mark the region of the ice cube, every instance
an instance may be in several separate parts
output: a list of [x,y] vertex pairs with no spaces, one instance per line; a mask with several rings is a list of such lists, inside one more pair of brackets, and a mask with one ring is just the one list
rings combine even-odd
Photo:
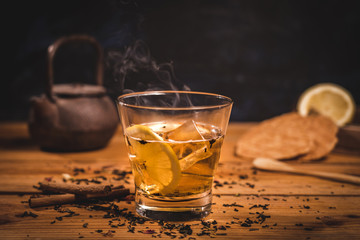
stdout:
[[180,126],[173,130],[168,132],[167,134],[167,138],[172,140],[179,141],[198,140],[204,140],[204,139],[196,125],[195,121],[191,120],[187,120]]

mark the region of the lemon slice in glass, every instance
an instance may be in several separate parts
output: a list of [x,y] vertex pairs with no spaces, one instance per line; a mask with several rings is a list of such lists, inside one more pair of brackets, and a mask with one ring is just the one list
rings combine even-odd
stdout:
[[352,121],[355,111],[355,104],[351,94],[347,90],[340,86],[332,83],[322,83],[313,86],[306,90],[300,97],[297,104],[297,109],[300,115],[305,116],[309,115],[312,111],[323,115],[328,117],[334,121],[338,126],[343,126],[348,123]]
[[155,133],[148,127],[144,125],[134,125],[125,129],[125,133],[128,137],[131,146],[134,150],[138,164],[141,164],[143,169],[142,171],[146,173],[146,177],[151,178],[151,182],[155,183],[159,192],[165,194],[173,191],[179,183],[181,175],[180,167],[178,159],[170,145],[163,141],[162,137]]

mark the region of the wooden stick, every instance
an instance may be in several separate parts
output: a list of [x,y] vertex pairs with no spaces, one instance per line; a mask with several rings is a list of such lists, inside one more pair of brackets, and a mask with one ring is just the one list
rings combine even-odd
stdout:
[[69,194],[53,195],[47,197],[31,198],[29,200],[29,206],[32,208],[61,204],[65,204],[84,201],[92,199],[98,199],[105,198],[109,200],[118,198],[122,198],[130,194],[130,193],[129,189],[125,188],[120,188],[122,189],[117,189],[110,192],[105,193],[101,193],[82,195]]
[[45,192],[65,193],[82,194],[82,195],[87,194],[92,194],[110,192],[112,188],[108,185],[88,185],[70,184],[66,183],[46,182],[41,182],[40,185],[40,189]]
[[278,160],[267,158],[256,158],[253,162],[253,164],[256,168],[264,170],[277,171],[306,175],[318,177],[326,179],[331,180],[350,183],[360,185],[360,177],[345,174],[328,172],[313,171],[305,170],[298,169],[290,165],[283,162],[278,161]]

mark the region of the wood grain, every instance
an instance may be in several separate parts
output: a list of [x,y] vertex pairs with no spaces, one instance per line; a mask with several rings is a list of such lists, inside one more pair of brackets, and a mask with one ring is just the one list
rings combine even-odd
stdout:
[[[355,185],[319,179],[314,177],[254,170],[251,164],[252,160],[234,156],[234,147],[238,138],[248,129],[256,123],[231,123],[228,129],[214,183],[213,212],[203,220],[210,223],[216,220],[218,229],[211,235],[217,239],[258,239],[262,238],[291,239],[360,239],[360,188]],[[25,123],[0,123],[0,235],[2,239],[75,239],[79,238],[92,239],[112,238],[117,239],[151,239],[161,233],[161,238],[172,239],[165,232],[178,238],[184,236],[175,229],[171,231],[163,228],[155,221],[150,221],[134,226],[134,233],[128,231],[129,221],[122,216],[113,221],[113,225],[124,223],[124,226],[110,227],[108,218],[104,218],[106,211],[94,211],[74,205],[65,206],[77,214],[71,217],[63,217],[68,213],[62,213],[51,207],[30,209],[26,202],[31,194],[40,192],[32,186],[47,178],[61,180],[64,173],[84,178],[106,177],[106,182],[124,185],[134,191],[132,175],[124,179],[116,179],[112,171],[116,169],[126,171],[130,170],[120,127],[106,148],[94,151],[78,153],[64,153],[44,152],[33,143],[29,137]],[[350,174],[360,176],[360,156],[332,153],[322,161],[307,163],[289,161],[288,163],[305,170],[319,170]],[[185,222],[192,227],[193,233],[185,238],[210,239],[209,235],[197,236],[204,230],[200,221]],[[262,224],[254,223],[247,227],[241,225],[248,218],[253,221],[262,212],[267,217]],[[134,212],[134,202],[119,201],[114,203],[121,208],[127,208],[126,212]],[[28,216],[20,217],[27,210],[39,216],[35,217]],[[251,206],[267,204],[265,209]],[[147,230],[154,230],[155,234],[145,234]],[[103,235],[109,231],[114,231],[108,237]],[[219,226],[224,226],[225,230],[220,230]],[[75,169],[83,169],[76,173]]]

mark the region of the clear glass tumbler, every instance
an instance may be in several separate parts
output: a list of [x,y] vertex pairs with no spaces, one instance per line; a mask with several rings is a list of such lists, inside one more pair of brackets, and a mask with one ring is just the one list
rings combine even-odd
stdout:
[[123,95],[118,98],[118,107],[135,183],[135,200],[137,213],[144,217],[153,219],[179,221],[199,219],[208,215],[211,210],[213,177],[219,160],[221,148],[228,124],[233,102],[230,98],[220,95],[209,93],[186,91],[150,91],[132,93]]

